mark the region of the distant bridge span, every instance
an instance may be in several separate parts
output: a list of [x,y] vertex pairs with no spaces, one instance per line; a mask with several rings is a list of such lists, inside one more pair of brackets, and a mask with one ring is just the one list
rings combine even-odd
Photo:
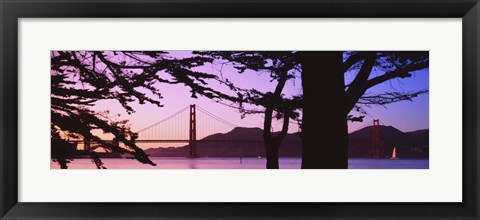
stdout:
[[[230,129],[237,128],[238,126],[223,119],[217,115],[209,112],[199,106],[194,105],[190,105],[169,116],[134,133],[133,137],[131,137],[131,141],[138,143],[188,143],[189,147],[189,152],[188,157],[194,158],[198,157],[196,147],[198,142],[203,143],[263,143],[263,139],[254,140],[248,139],[229,139],[225,140],[217,139],[197,139],[197,124],[203,127],[200,131],[204,130],[211,133],[203,137],[216,133],[222,127]],[[78,144],[83,143],[85,150],[90,149],[92,144],[97,143],[94,141],[87,138],[83,140],[72,140],[69,142]],[[118,145],[118,142],[113,140],[101,140],[104,142],[110,143]],[[197,117],[197,111],[204,116],[200,121]],[[301,141],[284,141],[284,143],[298,143]],[[188,116],[188,129],[185,125],[185,120]],[[185,136],[188,130],[188,140]],[[165,137],[159,137],[163,135]]]
[[[219,127],[223,126],[229,128],[229,129],[239,127],[200,107],[195,105],[190,105],[167,117],[149,126],[134,133],[130,140],[136,143],[142,143],[146,144],[151,143],[188,143],[189,149],[188,157],[194,158],[198,157],[196,147],[198,143],[257,143],[263,143],[263,139],[254,140],[250,139],[204,139],[205,137],[223,132],[217,132]],[[380,126],[379,120],[375,119],[373,122],[373,145],[371,153],[372,157],[378,158],[381,153]],[[86,138],[82,140],[71,140],[68,142],[79,144],[83,143],[84,150],[87,150],[91,148],[91,144],[99,144],[93,140]],[[204,135],[202,139],[197,140],[197,124],[205,127],[199,131],[207,130],[211,133]],[[207,120],[198,120],[197,115],[197,108]],[[281,143],[299,144],[300,140],[295,141],[289,140],[285,140]],[[117,145],[120,144],[116,141],[112,140],[103,140],[101,141]],[[188,124],[188,129],[185,126],[185,119],[189,117]],[[157,128],[162,125],[165,125],[163,129]],[[188,130],[188,139],[184,137],[187,133]],[[159,137],[159,135],[163,135],[166,137]],[[215,133],[211,131],[215,129]]]

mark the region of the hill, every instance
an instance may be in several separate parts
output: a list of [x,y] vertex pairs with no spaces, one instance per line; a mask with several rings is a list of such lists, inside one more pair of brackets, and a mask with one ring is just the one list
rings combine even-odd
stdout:
[[[403,132],[392,126],[380,126],[380,140],[381,148],[380,157],[390,157],[394,147],[396,147],[397,153],[401,158],[428,158],[429,152],[429,130],[427,129],[409,132]],[[349,134],[349,157],[370,157],[372,153],[373,131],[373,127],[369,126]]]
[[[201,157],[259,157],[257,156],[265,157],[265,149],[262,140],[262,129],[258,128],[249,128],[237,127],[227,133],[219,133],[208,136],[197,142],[197,154]],[[412,157],[428,157],[428,129],[410,132],[405,133],[391,126],[380,126],[380,137],[382,145],[381,157],[388,157],[395,145],[399,157],[405,158]],[[370,126],[349,134],[349,157],[370,157],[372,148],[373,128]],[[299,134],[287,134],[279,152],[280,157],[301,157],[301,144]],[[186,145],[181,147],[157,148],[151,148],[144,151],[151,156],[172,157],[184,157],[188,155],[189,147]]]
[[[208,136],[197,142],[197,154],[201,157],[252,157],[265,156],[265,148],[262,139],[262,129],[258,128],[244,128],[238,127],[225,134],[219,133]],[[279,155],[282,157],[300,157],[301,153],[300,137],[296,134],[287,134],[283,143],[280,148]],[[188,145],[180,147],[158,148],[151,148],[144,151],[151,156],[174,157],[183,157],[188,154],[189,150]],[[215,140],[226,140],[228,141],[212,142]],[[242,142],[237,142],[238,140]]]

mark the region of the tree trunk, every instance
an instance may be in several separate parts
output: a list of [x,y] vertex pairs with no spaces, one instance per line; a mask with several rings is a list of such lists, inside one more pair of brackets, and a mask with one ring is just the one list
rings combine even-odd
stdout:
[[278,153],[279,147],[274,144],[270,144],[266,146],[266,156],[267,161],[266,168],[269,169],[279,169],[279,160]]
[[345,89],[344,74],[342,70],[343,60],[343,52],[334,52],[330,51],[320,52],[315,52],[300,52],[298,53],[302,68],[303,105],[302,126],[302,169],[344,169],[348,168],[348,138],[347,121],[345,113]]
[[273,138],[270,130],[271,126],[273,110],[267,108],[265,113],[264,126],[263,135],[266,152],[266,157],[267,161],[266,168],[269,169],[279,169],[279,162],[278,153],[280,146],[284,139],[288,131],[288,127],[290,116],[289,118],[290,113],[285,113],[284,116],[282,130]]

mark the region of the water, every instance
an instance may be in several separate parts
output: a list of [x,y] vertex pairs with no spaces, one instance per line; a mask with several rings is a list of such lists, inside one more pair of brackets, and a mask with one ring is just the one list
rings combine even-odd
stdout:
[[[262,158],[198,158],[194,159],[182,158],[160,157],[151,157],[150,159],[158,165],[156,166],[146,165],[132,159],[114,158],[106,158],[102,159],[105,165],[109,169],[265,169],[266,159]],[[399,159],[395,160],[387,159],[350,158],[348,161],[349,169],[429,169],[429,159]],[[91,160],[82,158],[83,159],[76,159],[68,164],[69,169],[96,169],[96,167]],[[280,169],[300,169],[301,162],[301,158],[280,158]],[[58,163],[51,161],[51,169],[59,169]]]

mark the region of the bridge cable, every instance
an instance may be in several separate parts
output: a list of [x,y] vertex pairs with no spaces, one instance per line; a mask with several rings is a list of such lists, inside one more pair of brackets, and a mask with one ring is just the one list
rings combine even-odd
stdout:
[[219,117],[211,113],[197,105],[197,108],[202,112],[216,120],[229,126],[234,127],[238,127],[238,126]]
[[151,128],[168,120],[176,116],[189,108],[189,106],[186,107],[180,110],[166,118],[153,124],[142,129],[137,131],[136,133],[139,133]]

